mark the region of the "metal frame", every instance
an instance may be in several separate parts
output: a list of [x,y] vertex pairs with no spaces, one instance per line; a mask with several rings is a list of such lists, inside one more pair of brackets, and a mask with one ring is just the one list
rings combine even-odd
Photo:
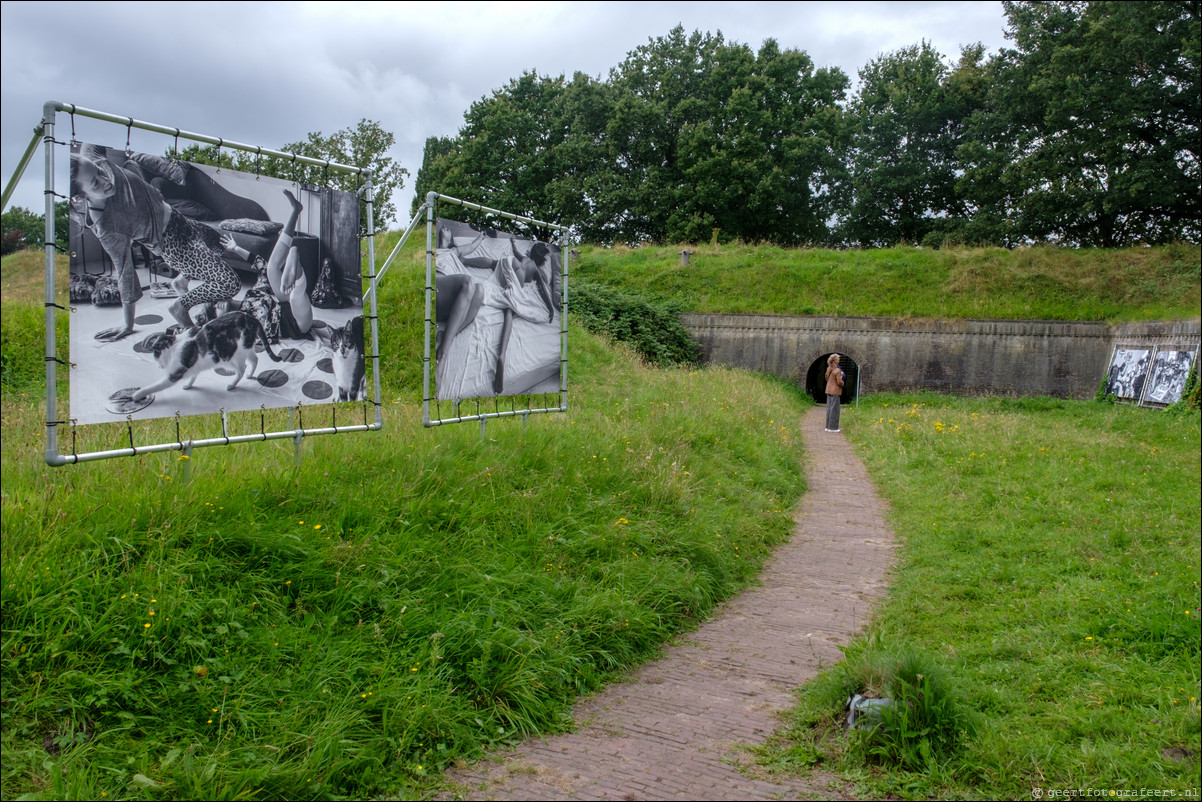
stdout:
[[[13,177],[3,191],[3,206],[7,206],[14,189],[31,160],[39,139],[45,147],[45,290],[46,438],[45,461],[54,467],[88,461],[166,451],[179,451],[189,455],[194,448],[279,439],[293,439],[298,451],[305,436],[379,430],[383,427],[379,363],[377,303],[374,288],[376,282],[371,171],[365,169],[232,141],[59,102],[49,101],[44,105],[42,120]],[[132,419],[127,416],[127,424],[130,428],[130,447],[96,452],[62,454],[58,448],[58,427],[72,421],[57,419],[57,366],[64,363],[57,356],[55,332],[57,310],[64,309],[55,302],[54,145],[54,130],[58,111],[125,126],[217,146],[255,153],[363,176],[366,181],[362,190],[367,206],[367,240],[370,287],[371,353],[368,357],[373,362],[375,421],[361,425],[339,426],[305,429],[297,407],[299,427],[288,430],[229,436],[225,411],[221,409],[222,437],[193,440],[189,439],[142,446],[133,444]]]
[[[567,328],[569,269],[569,228],[559,225],[491,208],[431,191],[415,215],[401,243],[415,228],[424,208],[426,218],[425,345],[423,363],[423,425],[428,427],[479,420],[483,437],[486,420],[490,418],[521,417],[524,423],[530,414],[567,411],[567,357],[568,347]],[[551,407],[501,410],[498,402],[494,401],[494,411],[481,411],[478,398],[475,413],[460,414],[458,410],[462,400],[453,402],[456,412],[455,416],[432,418],[430,412],[432,398],[431,389],[431,354],[434,329],[433,302],[435,289],[433,237],[435,222],[435,204],[438,199],[480,212],[558,231],[561,254],[560,377],[559,406]]]

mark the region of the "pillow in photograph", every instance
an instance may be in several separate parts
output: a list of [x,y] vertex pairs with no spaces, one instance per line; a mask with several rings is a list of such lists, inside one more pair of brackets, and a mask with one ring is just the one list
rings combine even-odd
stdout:
[[73,274],[70,278],[69,295],[71,303],[82,303],[91,301],[96,279],[96,277],[84,274],[80,275]]
[[232,232],[251,234],[264,237],[268,237],[279,233],[283,229],[283,224],[276,222],[241,218],[224,220],[218,225],[221,229]]
[[107,276],[103,276],[96,279],[95,285],[91,293],[91,299],[94,305],[121,305],[121,300],[119,286],[115,277]]

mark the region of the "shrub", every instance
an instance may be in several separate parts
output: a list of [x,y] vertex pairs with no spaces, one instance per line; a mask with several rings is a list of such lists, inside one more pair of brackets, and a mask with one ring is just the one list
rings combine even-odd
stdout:
[[627,344],[649,362],[656,365],[695,364],[700,361],[700,349],[680,320],[681,309],[671,302],[651,300],[602,285],[579,279],[573,284],[570,312],[576,314],[587,329]]
[[1197,362],[1191,368],[1184,386],[1181,399],[1169,407],[1170,410],[1184,412],[1198,411],[1202,406],[1202,385],[1199,381],[1198,377]]

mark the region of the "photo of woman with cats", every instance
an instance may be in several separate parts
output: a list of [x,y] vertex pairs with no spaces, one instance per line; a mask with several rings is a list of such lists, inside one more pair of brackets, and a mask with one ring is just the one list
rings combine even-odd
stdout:
[[[97,340],[116,341],[133,333],[136,317],[136,304],[143,294],[134,269],[132,246],[136,242],[162,258],[169,268],[179,273],[174,286],[181,295],[168,307],[171,314],[184,327],[194,326],[189,311],[199,304],[229,302],[240,286],[237,275],[222,261],[217,233],[174,210],[145,176],[142,165],[151,166],[163,160],[143,154],[129,154],[122,165],[115,164],[96,147],[81,145],[71,152],[72,194],[71,201],[72,219],[92,232],[114,264],[123,314],[123,325],[98,332],[95,336]],[[189,279],[200,280],[200,285],[188,290]]]
[[[332,374],[329,331],[350,329],[349,322],[361,313],[361,292],[341,286],[350,303],[315,314],[309,294],[321,263],[342,265],[341,274],[359,276],[358,199],[330,198],[336,191],[104,147],[73,143],[71,160],[72,216],[71,418],[81,423],[290,406],[337,400],[339,392]],[[155,282],[155,271],[173,274],[169,284]],[[258,353],[266,353],[272,361],[259,373]],[[119,304],[117,325],[107,322]]]

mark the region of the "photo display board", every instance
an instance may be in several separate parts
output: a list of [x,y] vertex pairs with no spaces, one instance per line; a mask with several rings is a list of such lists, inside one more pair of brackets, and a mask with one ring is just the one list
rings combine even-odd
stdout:
[[1138,401],[1141,396],[1152,354],[1151,349],[1125,348],[1116,348],[1113,353],[1105,389],[1106,394],[1126,400]]
[[1150,377],[1143,400],[1147,404],[1166,405],[1175,403],[1181,399],[1190,368],[1196,356],[1197,351],[1179,350],[1158,350],[1152,364]]
[[561,358],[562,272],[559,250],[549,244],[459,222],[439,218],[436,225],[435,396],[442,401],[526,394],[555,393],[560,390]]
[[70,290],[70,411],[77,423],[96,423],[358,400],[365,397],[364,340],[359,239],[359,201],[350,193],[98,145],[71,143]]

